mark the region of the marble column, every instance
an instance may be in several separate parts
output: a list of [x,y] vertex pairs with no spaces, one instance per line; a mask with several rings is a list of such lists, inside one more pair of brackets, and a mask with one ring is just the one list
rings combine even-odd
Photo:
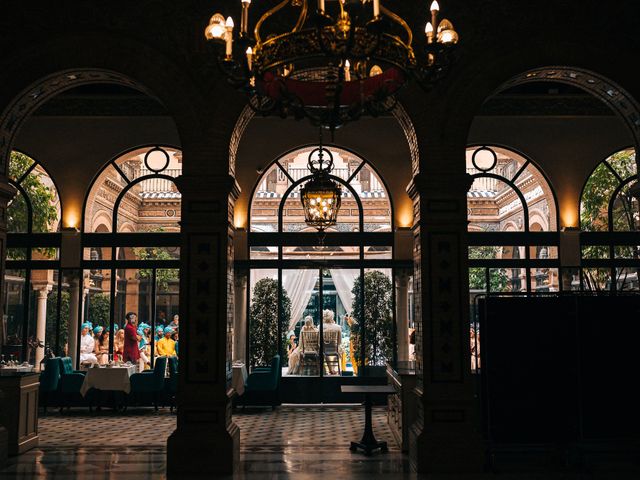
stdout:
[[[239,190],[234,179],[228,175],[210,175],[204,173],[197,175],[183,175],[175,181],[182,195],[181,242],[180,311],[181,323],[179,377],[177,400],[177,428],[169,438],[167,446],[167,472],[170,478],[182,478],[186,475],[214,476],[232,473],[238,464],[240,432],[231,417],[232,335],[234,311],[233,254],[233,209]],[[210,157],[203,157],[202,163],[211,162]],[[198,162],[198,158],[191,157],[191,162]]]
[[398,361],[403,362],[409,361],[409,333],[408,290],[410,276],[410,272],[403,270],[396,271],[396,317],[397,333],[398,355]]
[[[418,407],[418,419],[411,427],[410,458],[411,464],[419,473],[466,472],[481,472],[484,467],[484,445],[477,413],[479,409],[472,382],[470,368],[469,309],[467,243],[466,194],[471,184],[470,176],[462,172],[451,172],[451,161],[448,170],[428,170],[415,176],[408,190],[414,202],[414,275],[416,326],[416,356]],[[459,163],[464,165],[464,156]]]
[[233,338],[233,360],[246,362],[247,324],[247,298],[248,272],[245,270],[240,271],[236,270],[234,279],[235,293],[235,312]]
[[37,301],[36,308],[36,339],[43,344],[43,347],[37,347],[35,353],[35,365],[36,371],[40,371],[40,363],[44,357],[46,342],[47,301],[49,292],[52,290],[52,285],[45,284],[35,288]]

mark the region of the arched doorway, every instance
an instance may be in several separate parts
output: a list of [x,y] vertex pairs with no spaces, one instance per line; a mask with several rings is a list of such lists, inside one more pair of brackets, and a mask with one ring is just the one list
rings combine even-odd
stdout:
[[[358,155],[342,147],[327,146],[334,158],[333,179],[343,186],[343,197],[337,224],[322,235],[305,225],[299,194],[300,186],[311,177],[306,162],[315,145],[295,149],[279,157],[262,174],[251,197],[248,239],[249,259],[245,266],[249,269],[247,348],[246,360],[251,369],[267,364],[276,352],[282,359],[282,401],[290,403],[340,402],[339,385],[344,382],[357,382],[359,378],[376,377],[384,381],[385,363],[394,363],[397,357],[394,282],[394,270],[408,263],[394,261],[393,208],[384,181],[370,163]],[[333,344],[327,340],[330,329],[338,332]],[[304,339],[314,337],[313,344]],[[273,310],[274,299],[278,308]]]

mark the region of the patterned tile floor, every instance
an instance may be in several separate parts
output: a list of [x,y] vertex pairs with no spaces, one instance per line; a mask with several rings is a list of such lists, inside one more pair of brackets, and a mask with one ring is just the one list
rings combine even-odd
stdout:
[[[234,415],[234,420],[240,428],[242,450],[248,452],[261,452],[284,448],[307,449],[327,448],[331,449],[348,447],[351,440],[359,440],[364,428],[364,412],[361,406],[283,406],[273,411],[269,409],[254,409],[238,410]],[[39,425],[40,447],[104,447],[114,440],[123,445],[143,447],[165,447],[167,438],[175,428],[176,416],[165,409],[155,412],[151,409],[130,409],[126,414],[115,414],[110,410],[90,413],[85,409],[78,409],[64,414],[50,413],[46,416],[41,416]],[[388,441],[390,450],[399,450],[387,425],[385,408],[373,408],[373,426],[377,439]],[[132,422],[140,428],[131,428]]]
[[[409,472],[408,459],[392,441],[383,409],[374,409],[374,430],[378,439],[389,441],[390,452],[369,457],[348,451],[349,441],[360,437],[363,427],[363,407],[300,406],[286,407],[275,410],[249,410],[235,414],[234,419],[241,428],[241,452],[238,472],[229,478],[235,480],[332,480],[353,479],[378,480],[639,480],[640,474],[621,471],[614,473],[512,473],[468,475],[438,475],[420,476]],[[0,479],[37,480],[166,480],[166,439],[175,427],[176,417],[165,408],[158,412],[140,409],[117,415],[108,410],[92,414],[79,410],[63,415],[53,413],[40,419],[40,446],[20,456],[10,458],[7,467],[0,472]],[[187,477],[183,475],[169,479],[212,478],[204,475]],[[214,451],[211,460],[217,460]]]

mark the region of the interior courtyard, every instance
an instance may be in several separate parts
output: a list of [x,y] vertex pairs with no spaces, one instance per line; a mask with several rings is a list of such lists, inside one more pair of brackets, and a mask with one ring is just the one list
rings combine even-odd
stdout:
[[358,0],[51,2],[9,0],[0,20],[0,478],[39,479],[325,478],[482,479],[631,479],[640,476],[640,415],[635,387],[640,289],[640,158],[640,94],[636,2],[559,2]]

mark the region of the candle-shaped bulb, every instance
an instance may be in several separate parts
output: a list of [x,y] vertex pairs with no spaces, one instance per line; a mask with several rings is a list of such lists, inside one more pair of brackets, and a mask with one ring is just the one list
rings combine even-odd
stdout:
[[428,36],[433,33],[434,30],[432,25],[431,22],[427,22],[425,29],[425,32],[427,35]]
[[351,81],[350,68],[350,63],[348,59],[346,61],[345,59],[344,70],[345,81]]
[[251,0],[241,0],[243,4],[250,4],[251,2]]
[[228,17],[225,24],[226,30],[226,41],[225,45],[226,49],[225,50],[226,58],[230,60],[232,57],[233,32],[234,24],[232,17]]
[[439,11],[440,8],[438,3],[437,0],[434,0],[431,5],[430,8],[430,12]]
[[252,68],[252,58],[253,52],[251,47],[248,47],[246,50],[247,64],[249,70],[253,69]]

